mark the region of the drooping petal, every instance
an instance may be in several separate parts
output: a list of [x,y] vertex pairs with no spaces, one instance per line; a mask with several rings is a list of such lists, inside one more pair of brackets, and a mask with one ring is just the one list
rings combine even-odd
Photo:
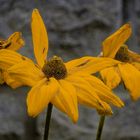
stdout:
[[[66,111],[66,112],[70,118],[71,118],[74,123],[76,123],[78,119],[78,104],[76,92],[75,88],[73,87],[71,83],[64,80],[60,80],[59,83],[59,93],[55,96],[59,96],[56,98],[60,98],[59,99],[63,105],[63,107],[59,104],[55,104],[57,108],[57,105],[59,105],[58,108],[59,108],[62,108],[63,112],[64,111]],[[64,110],[63,108],[64,107],[66,108]]]
[[14,51],[9,50],[5,49],[1,49],[3,50],[0,50],[0,69],[5,70],[6,70],[10,67],[21,62],[26,60],[29,61],[31,61],[29,59],[25,57]]
[[26,61],[22,61],[24,62],[18,63],[18,64],[11,67],[10,67],[7,71],[12,78],[17,81],[21,83],[23,84],[21,85],[33,86],[40,80],[44,77],[44,73],[39,69],[39,67],[32,62]]
[[46,59],[47,54],[48,50],[48,37],[46,29],[43,21],[40,15],[38,10],[36,9],[34,9],[32,15],[32,23],[31,21],[32,34],[34,49],[34,53],[38,64],[42,67],[43,67],[44,63],[44,62]]
[[57,108],[59,108],[57,109],[63,112],[63,113],[67,113],[66,109],[67,109],[64,104],[62,100],[61,99],[58,94],[53,98],[52,97],[51,103]]
[[121,63],[120,62],[110,58],[106,58],[94,57],[81,57],[83,58],[73,60],[66,63],[65,64],[67,68],[69,74],[75,73],[80,71],[81,73],[81,71],[85,73],[89,73],[90,74],[95,73],[107,67],[113,66],[119,64],[117,63]]
[[21,86],[23,85],[17,81],[16,81],[10,77],[8,73],[6,72],[8,71],[4,71],[0,70],[0,84],[3,84],[5,81],[5,83],[13,88],[17,88]]
[[102,81],[94,76],[89,76],[85,74],[81,74],[82,77],[83,75],[83,78],[91,84],[94,88],[93,89],[95,93],[96,91],[96,93],[100,98],[102,100],[105,102],[107,102],[109,104],[113,104],[115,106],[119,107],[123,107],[124,105],[124,104],[119,97],[118,97],[114,94],[113,93]]
[[22,38],[22,34],[20,32],[17,32],[13,33],[8,39],[8,43],[6,47],[5,45],[5,49],[7,49],[15,51],[19,49],[23,46],[25,45],[23,44],[25,44],[23,39]]
[[101,108],[102,109],[97,109],[98,114],[101,115],[112,115],[113,113],[111,108],[110,105],[105,102],[102,101],[102,103],[104,107],[103,109]]
[[[112,112],[109,108],[105,108],[107,107],[103,105],[106,105],[103,103],[102,105],[102,102],[93,89],[93,87],[86,81],[82,78],[79,77],[79,76],[73,75],[75,76],[71,76],[66,79],[71,82],[72,82],[72,84],[76,87],[78,100],[79,103],[90,107],[95,108],[98,110],[102,110],[103,112],[103,109],[105,113],[106,111],[108,115],[109,111],[111,115],[112,113]],[[108,109],[110,110],[105,110],[107,109]]]
[[56,78],[50,78],[48,82],[46,78],[44,78],[44,79],[40,81],[34,86],[32,88],[28,94],[27,99],[28,114],[31,116],[35,117],[36,116],[44,110],[48,105],[48,104],[51,100],[57,93],[59,88],[58,83],[55,79]]
[[117,70],[117,67],[111,67],[104,69],[100,71],[101,76],[104,82],[109,88],[113,89],[117,87],[121,81],[121,78]]
[[126,64],[120,64],[118,65],[119,67],[120,72],[124,83],[126,87],[130,92],[131,97],[133,100],[137,100],[140,96],[140,89],[139,85],[140,81],[140,73],[135,67],[128,63],[124,63]]
[[3,78],[4,82],[7,82],[5,83],[14,89],[22,86],[23,84],[17,80],[13,79],[7,72],[8,71],[4,71],[2,75],[3,75]]
[[126,24],[124,25],[114,33],[106,39],[103,41],[103,56],[106,57],[114,58],[117,52],[121,46],[122,45],[124,44],[127,39],[128,39],[131,34],[132,30],[130,24]]

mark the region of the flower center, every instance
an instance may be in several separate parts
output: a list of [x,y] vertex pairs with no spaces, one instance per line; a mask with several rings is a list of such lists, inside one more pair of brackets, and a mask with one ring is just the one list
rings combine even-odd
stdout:
[[67,70],[64,64],[62,59],[60,57],[54,56],[50,59],[50,60],[45,63],[42,69],[42,70],[48,79],[51,77],[53,77],[57,79],[57,80],[62,79],[64,79],[65,78],[67,74]]
[[124,62],[129,62],[130,60],[128,49],[129,48],[125,45],[123,45],[123,47],[122,45],[116,54],[115,57],[116,61],[117,60]]

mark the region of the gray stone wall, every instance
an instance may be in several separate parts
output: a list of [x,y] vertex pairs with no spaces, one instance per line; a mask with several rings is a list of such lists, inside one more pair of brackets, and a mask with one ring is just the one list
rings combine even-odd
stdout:
[[[30,27],[31,15],[33,8],[38,8],[47,26],[49,37],[49,56],[56,55],[60,55],[66,60],[79,57],[86,55],[95,55],[99,54],[102,45],[101,44],[104,39],[124,23],[131,22],[133,29],[133,34],[128,43],[131,49],[140,52],[140,0],[31,0],[0,0],[0,37],[5,38],[15,31],[21,31],[26,42],[25,47],[20,50],[21,53],[30,57],[33,58],[33,53]],[[38,118],[29,118],[26,112],[26,94],[29,90],[29,88],[25,87],[13,90],[5,85],[0,86],[0,140],[41,140],[43,132],[45,116],[45,112],[38,116]],[[105,127],[103,135],[103,140],[140,140],[140,101],[135,103],[131,102],[127,92],[121,90],[117,90],[118,95],[120,95],[125,102],[126,106],[120,110],[114,108],[114,115],[106,119]],[[99,117],[95,110],[79,106],[80,116],[78,123],[75,125],[63,114],[56,109],[53,110],[50,134],[50,140],[94,140],[97,128]]]

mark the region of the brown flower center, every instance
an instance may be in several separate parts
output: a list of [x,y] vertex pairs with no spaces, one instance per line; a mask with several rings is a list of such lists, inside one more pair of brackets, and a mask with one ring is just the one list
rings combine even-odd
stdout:
[[57,80],[62,79],[64,79],[65,78],[67,74],[67,70],[64,64],[62,59],[59,57],[55,56],[50,59],[50,60],[45,63],[42,69],[42,70],[48,79],[51,77],[53,77],[57,79]]
[[115,57],[116,61],[117,60],[124,62],[129,62],[130,60],[128,49],[129,48],[125,45],[123,45],[123,47],[122,45],[116,54]]

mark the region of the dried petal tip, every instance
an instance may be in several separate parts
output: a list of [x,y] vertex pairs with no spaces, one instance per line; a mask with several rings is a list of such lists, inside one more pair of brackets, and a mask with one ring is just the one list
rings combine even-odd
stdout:
[[11,44],[11,42],[9,42],[6,40],[0,39],[0,49],[4,49],[8,48]]
[[2,71],[0,68],[0,84],[3,84],[4,82]]
[[108,115],[108,116],[113,114],[111,107],[105,102],[102,102],[103,108],[99,109],[97,109],[98,113],[101,115]]
[[53,58],[46,62],[44,65],[42,70],[48,79],[51,77],[53,77],[59,80],[60,79],[64,79],[65,78],[67,74],[67,70],[64,64],[62,59],[60,57],[54,56],[53,57]]

